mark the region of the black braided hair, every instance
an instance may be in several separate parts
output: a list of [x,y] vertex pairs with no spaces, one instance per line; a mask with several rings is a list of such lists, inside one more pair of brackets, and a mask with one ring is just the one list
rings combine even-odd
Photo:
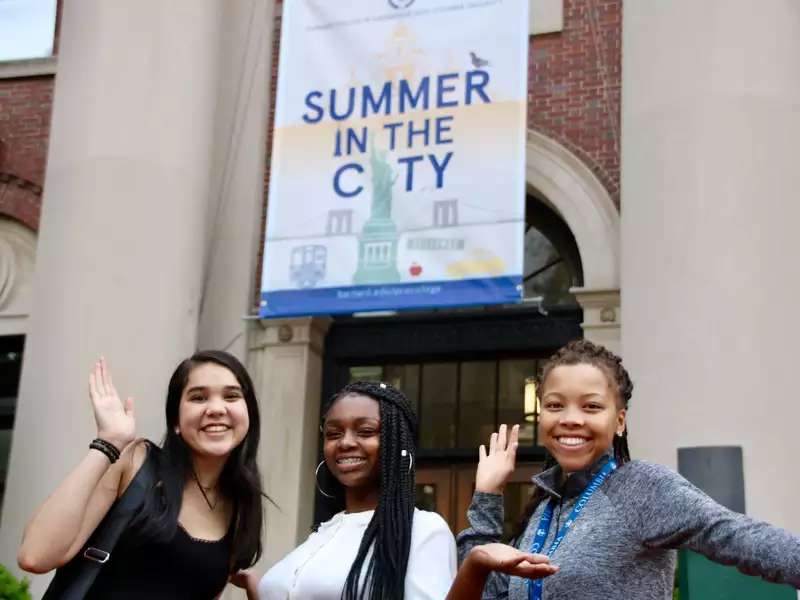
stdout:
[[[610,385],[615,388],[621,408],[627,409],[633,392],[633,383],[627,371],[622,364],[621,358],[603,346],[584,339],[569,342],[548,359],[537,379],[536,392],[540,402],[544,384],[548,376],[555,367],[566,365],[589,364],[601,370],[606,376]],[[521,518],[510,536],[510,540],[515,541],[522,535],[530,518],[546,494],[537,487],[525,507]],[[615,435],[613,441],[613,452],[616,462],[621,465],[631,460],[628,444],[628,431],[627,424],[621,436]],[[550,454],[546,453],[543,471],[553,467],[558,464]]]
[[[342,594],[343,600],[403,600],[405,579],[409,556],[415,499],[415,474],[413,457],[416,452],[417,420],[406,397],[402,392],[388,384],[370,381],[357,381],[349,384],[331,398],[324,410],[324,415],[338,399],[351,394],[365,395],[379,402],[380,418],[380,492],[378,506],[364,533],[356,556],[348,574]],[[371,547],[373,551],[367,563],[363,587],[359,590],[359,582]],[[341,488],[333,493],[337,498],[342,499]],[[337,481],[334,486],[342,487]]]

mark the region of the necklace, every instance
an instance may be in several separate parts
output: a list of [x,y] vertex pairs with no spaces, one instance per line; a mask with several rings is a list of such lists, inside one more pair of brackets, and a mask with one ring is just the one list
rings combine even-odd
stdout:
[[219,502],[219,494],[214,503],[212,504],[207,495],[206,490],[211,491],[215,486],[205,488],[201,484],[197,475],[193,469],[193,476],[196,483],[205,501],[209,508],[212,512],[214,511]]

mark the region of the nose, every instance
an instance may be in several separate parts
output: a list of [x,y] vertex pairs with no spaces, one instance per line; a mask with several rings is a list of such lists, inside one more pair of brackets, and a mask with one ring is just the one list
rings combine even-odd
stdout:
[[350,430],[346,430],[343,435],[339,438],[338,442],[338,446],[340,450],[344,450],[353,448],[357,445],[356,440],[356,433]]
[[581,410],[577,407],[567,406],[560,414],[559,424],[568,427],[580,427],[584,425],[584,416]]
[[208,399],[206,406],[206,413],[210,416],[215,415],[221,415],[225,413],[226,409],[225,401],[223,397],[219,394],[212,394]]

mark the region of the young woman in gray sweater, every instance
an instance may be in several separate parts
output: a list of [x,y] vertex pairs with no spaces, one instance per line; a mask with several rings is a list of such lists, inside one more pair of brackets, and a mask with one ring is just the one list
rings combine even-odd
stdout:
[[470,527],[458,535],[459,558],[463,562],[448,598],[454,600],[507,598],[511,600],[571,600],[577,598],[642,600],[671,599],[677,548],[686,548],[701,553],[713,561],[738,567],[743,572],[800,589],[800,536],[724,508],[672,470],[644,461],[630,461],[627,443],[626,413],[633,386],[620,358],[599,345],[583,340],[567,344],[545,364],[537,391],[540,401],[539,439],[550,454],[544,470],[532,480],[536,488],[510,546],[498,543],[503,535],[503,486],[514,468],[518,437],[518,425],[507,431],[504,425],[491,438],[488,450],[481,445],[475,492],[468,514]]

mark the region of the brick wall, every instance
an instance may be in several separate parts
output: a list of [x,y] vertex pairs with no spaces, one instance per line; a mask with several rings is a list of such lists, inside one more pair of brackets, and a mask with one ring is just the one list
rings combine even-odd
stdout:
[[[52,106],[54,82],[54,76],[39,76],[22,78],[0,79],[0,214],[12,217],[34,230],[38,229],[41,206],[42,187],[44,183]],[[62,0],[57,4],[56,41],[57,46]]]
[[619,199],[619,156],[621,61],[621,36],[622,0],[564,0],[564,28],[562,32],[532,37],[529,52],[529,76],[528,121],[530,127],[559,142],[579,157],[598,177],[618,205]]
[[2,148],[0,155],[0,213],[13,217],[35,230],[38,226],[41,203],[41,193],[44,180],[54,82],[53,77],[35,77],[0,80],[0,144]]

